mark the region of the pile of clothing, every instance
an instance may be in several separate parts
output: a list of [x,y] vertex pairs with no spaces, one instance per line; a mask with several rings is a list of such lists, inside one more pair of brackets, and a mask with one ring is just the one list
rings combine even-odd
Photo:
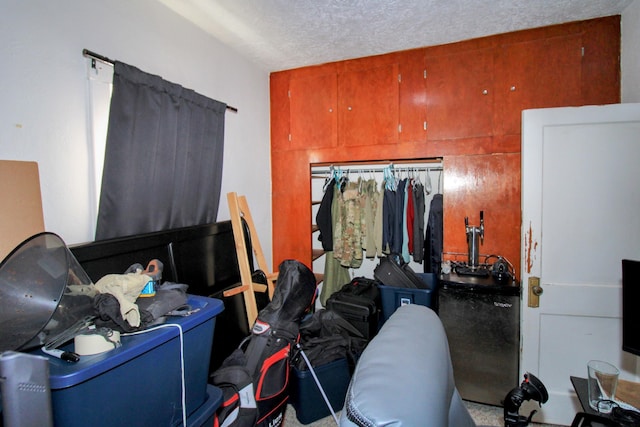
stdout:
[[131,266],[122,274],[108,274],[97,281],[94,286],[97,293],[94,298],[94,307],[96,314],[95,324],[99,327],[105,327],[122,332],[131,332],[144,329],[150,326],[164,321],[164,317],[172,312],[186,308],[188,285],[169,282],[161,283],[162,263],[157,260],[151,260],[146,270],[139,263]]

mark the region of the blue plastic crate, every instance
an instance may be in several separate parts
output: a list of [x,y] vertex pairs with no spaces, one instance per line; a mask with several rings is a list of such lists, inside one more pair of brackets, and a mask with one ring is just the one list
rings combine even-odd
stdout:
[[[221,404],[223,399],[223,394],[221,389],[212,385],[207,385],[206,401],[193,413],[187,418],[187,427],[212,427],[214,424],[214,418],[216,411]],[[181,420],[175,427],[184,427]]]
[[[122,337],[122,347],[103,353],[82,357],[78,363],[68,363],[56,358],[50,358],[50,380],[54,420],[54,426],[72,427],[134,425],[172,426],[182,424],[182,410],[180,344],[178,327],[169,327],[138,335]],[[170,318],[167,323],[179,324],[183,330],[187,417],[195,413],[208,399],[207,380],[216,317],[223,309],[223,302],[217,299],[189,295],[188,304],[200,310],[187,317]],[[67,348],[72,351],[72,343]]]
[[[313,377],[309,370],[300,370],[294,367],[290,388],[290,401],[296,412],[296,417],[301,424],[308,424],[331,414]],[[313,368],[334,411],[338,411],[342,409],[351,377],[351,373],[347,359],[344,358]]]
[[425,306],[435,310],[437,307],[437,303],[435,295],[437,288],[437,276],[433,273],[416,273],[427,286],[427,289],[416,289],[396,287],[383,285],[379,285],[382,309],[382,322],[386,321],[396,310],[400,306],[408,304],[416,304]]

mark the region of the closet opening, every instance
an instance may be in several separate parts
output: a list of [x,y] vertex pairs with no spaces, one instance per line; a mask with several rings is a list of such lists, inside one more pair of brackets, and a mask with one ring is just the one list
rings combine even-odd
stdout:
[[[425,254],[425,240],[432,203],[442,205],[444,173],[442,158],[424,158],[399,160],[343,162],[327,162],[310,164],[312,248],[312,271],[322,274],[329,269],[342,268],[343,280],[347,282],[355,277],[374,278],[374,268],[379,264],[381,257],[398,252],[415,272],[439,272],[442,254],[440,249],[437,271],[433,270],[431,258]],[[392,197],[403,197],[404,209],[401,215],[394,216],[394,221],[403,221],[402,225],[394,228],[396,232],[390,241],[382,227],[385,192]],[[339,191],[342,203],[348,203],[349,207],[334,205]],[[352,217],[342,219],[342,223],[336,224],[339,215]],[[394,201],[396,208],[401,203],[399,199]]]

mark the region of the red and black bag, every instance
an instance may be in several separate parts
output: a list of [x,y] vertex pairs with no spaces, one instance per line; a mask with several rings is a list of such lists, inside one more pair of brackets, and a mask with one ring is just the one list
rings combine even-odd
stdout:
[[216,413],[214,426],[219,427],[276,427],[282,425],[289,397],[288,386],[291,356],[293,347],[298,342],[300,321],[305,313],[314,303],[316,292],[316,279],[312,272],[303,264],[294,260],[286,260],[280,264],[277,283],[272,300],[259,314],[251,333],[212,375],[212,383],[223,390],[223,403]]

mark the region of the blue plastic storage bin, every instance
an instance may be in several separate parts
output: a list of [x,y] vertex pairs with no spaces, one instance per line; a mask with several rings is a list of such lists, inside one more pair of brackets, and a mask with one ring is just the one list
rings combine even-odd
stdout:
[[[187,418],[187,427],[213,427],[215,412],[221,404],[223,399],[223,394],[221,389],[212,385],[207,385],[206,401],[192,414]],[[175,426],[178,427],[184,427],[181,421]]]
[[[292,380],[290,386],[290,401],[296,412],[296,417],[301,424],[308,424],[330,415],[331,413],[312,375],[310,370],[300,370],[294,367]],[[344,358],[313,368],[334,411],[338,411],[342,409],[351,377],[351,373],[347,359]]]
[[[50,357],[50,381],[54,420],[54,425],[58,427],[141,426],[174,426],[182,424],[182,407],[181,354],[179,331],[177,327],[167,327],[139,335],[122,336],[122,347],[103,353],[82,357],[78,363],[70,363]],[[168,318],[167,324],[177,324],[182,328],[184,344],[184,374],[186,389],[186,407],[187,417],[195,413],[208,399],[208,373],[216,317],[223,309],[223,302],[217,299],[188,295],[188,304],[198,311],[187,317]],[[70,344],[65,349],[72,350],[74,345]],[[38,349],[37,354],[44,355]]]
[[379,285],[382,309],[382,322],[386,321],[396,310],[400,306],[408,304],[416,304],[426,306],[435,310],[437,309],[437,303],[435,295],[437,288],[437,276],[433,273],[416,273],[428,287],[427,289],[416,289],[396,287],[383,285]]

